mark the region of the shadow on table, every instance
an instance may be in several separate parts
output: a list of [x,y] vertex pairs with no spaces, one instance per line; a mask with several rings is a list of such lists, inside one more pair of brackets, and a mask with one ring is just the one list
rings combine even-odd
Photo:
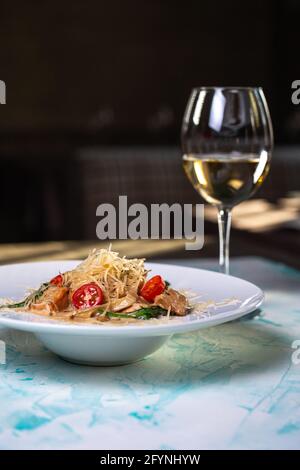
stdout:
[[141,388],[162,387],[175,387],[184,389],[188,387],[201,386],[208,384],[224,384],[241,377],[251,381],[255,377],[277,370],[286,369],[291,359],[292,350],[290,346],[294,338],[290,337],[279,329],[275,331],[276,327],[272,327],[256,321],[236,321],[216,327],[182,335],[174,335],[161,350],[139,362],[125,366],[113,367],[91,367],[75,365],[65,362],[48,351],[30,334],[9,330],[1,330],[1,338],[7,343],[7,364],[1,367],[14,370],[20,367],[29,379],[38,380],[42,376],[46,383],[81,383],[90,388],[99,387],[103,390],[109,391],[112,385],[122,382],[129,386]]

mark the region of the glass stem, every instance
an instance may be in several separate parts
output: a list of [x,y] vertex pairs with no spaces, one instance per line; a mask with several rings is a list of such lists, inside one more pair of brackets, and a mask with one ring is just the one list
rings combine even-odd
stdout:
[[219,263],[220,269],[222,273],[229,274],[229,241],[230,237],[231,217],[231,209],[222,207],[218,209],[218,217],[219,239]]

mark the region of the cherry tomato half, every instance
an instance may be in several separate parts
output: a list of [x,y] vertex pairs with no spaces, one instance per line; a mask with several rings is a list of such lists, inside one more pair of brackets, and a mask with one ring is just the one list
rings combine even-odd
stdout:
[[157,275],[147,281],[142,288],[140,293],[142,297],[146,300],[150,302],[154,301],[154,300],[156,296],[161,294],[165,289],[166,285],[164,281],[161,276]]
[[75,308],[78,309],[88,308],[99,305],[103,302],[103,293],[101,288],[95,283],[91,282],[92,283],[85,284],[80,287],[73,293],[72,298],[72,302]]
[[62,286],[63,282],[63,276],[60,274],[59,274],[56,276],[52,279],[51,278],[50,284],[58,286]]

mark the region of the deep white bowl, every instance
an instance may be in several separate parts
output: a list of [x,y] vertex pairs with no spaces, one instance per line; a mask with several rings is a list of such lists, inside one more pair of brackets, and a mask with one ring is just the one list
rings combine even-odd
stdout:
[[[22,312],[0,311],[0,324],[16,329],[34,333],[47,348],[68,361],[81,364],[106,366],[124,364],[136,361],[154,352],[162,346],[171,334],[188,332],[221,324],[238,318],[254,310],[260,306],[264,297],[263,292],[255,285],[238,278],[204,270],[164,264],[148,263],[147,268],[152,270],[152,274],[159,274],[171,283],[175,289],[187,289],[202,296],[201,301],[212,300],[216,302],[221,302],[225,299],[236,298],[237,302],[212,307],[207,315],[192,313],[184,317],[175,317],[166,322],[144,321],[127,325],[95,324],[73,324]],[[50,279],[59,272],[63,272],[71,269],[77,265],[79,261],[53,261],[10,265],[0,267],[0,283],[1,289],[0,296],[12,298],[17,300],[24,297],[24,292],[28,286],[37,287],[43,282]]]

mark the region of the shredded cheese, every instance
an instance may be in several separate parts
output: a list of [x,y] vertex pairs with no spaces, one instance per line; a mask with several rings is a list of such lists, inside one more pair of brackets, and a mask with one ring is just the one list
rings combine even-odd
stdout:
[[87,258],[71,271],[64,273],[64,283],[73,291],[84,284],[94,282],[99,285],[103,292],[107,310],[111,301],[119,299],[129,294],[137,297],[139,288],[143,284],[147,274],[147,271],[144,266],[144,259],[127,259],[125,256],[120,258],[119,253],[111,251],[110,246],[108,250],[104,249],[96,250],[91,251]]

